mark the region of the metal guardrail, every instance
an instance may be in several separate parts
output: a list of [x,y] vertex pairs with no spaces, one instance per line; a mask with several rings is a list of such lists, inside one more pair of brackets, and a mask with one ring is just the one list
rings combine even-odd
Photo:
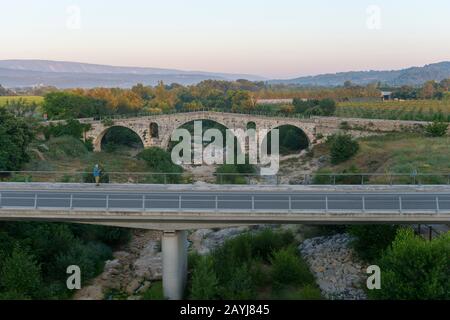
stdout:
[[[106,194],[100,197],[97,193],[94,197],[90,197],[86,194],[64,192],[59,196],[46,196],[42,193],[36,192],[27,192],[27,195],[11,196],[11,192],[0,192],[0,210],[12,210],[59,211],[63,210],[72,211],[95,211],[156,212],[240,212],[244,211],[262,213],[266,212],[275,213],[320,213],[324,214],[355,213],[363,214],[369,212],[396,214],[428,214],[437,215],[446,214],[450,215],[450,197],[446,195],[444,200],[441,195],[431,196],[429,200],[424,199],[420,200],[407,198],[401,195],[389,195],[384,199],[375,199],[368,195],[358,195],[358,199],[338,199],[325,195],[318,199],[299,199],[294,195],[282,195],[283,199],[261,199],[254,195],[247,195],[245,199],[228,199],[222,195],[205,195],[208,199],[192,198],[192,195],[172,195],[168,194],[165,198],[152,196],[148,194],[123,196],[119,194]],[[204,204],[208,204],[205,208]]]
[[[299,173],[294,176],[296,180],[292,180],[293,176],[280,174],[263,176],[258,174],[232,173],[215,173],[216,180],[215,184],[255,184],[262,181],[266,184],[279,185],[279,184],[306,185],[394,185],[398,184],[405,185],[450,185],[450,173],[419,173],[415,174],[393,173]],[[0,181],[26,182],[55,182],[62,183],[66,182],[89,183],[85,181],[92,176],[91,172],[46,171],[45,171],[0,171]],[[197,180],[195,176],[185,173],[137,172],[106,172],[110,183],[150,183],[154,184],[183,183],[194,183],[201,180]]]

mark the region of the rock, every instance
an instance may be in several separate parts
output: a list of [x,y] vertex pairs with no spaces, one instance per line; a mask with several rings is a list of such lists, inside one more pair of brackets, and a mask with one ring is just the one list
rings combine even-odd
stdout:
[[104,295],[101,287],[100,286],[93,285],[83,288],[82,296],[78,297],[77,298],[77,294],[75,295],[75,299],[84,300],[102,300],[104,297]]
[[328,157],[324,155],[324,156],[319,157],[317,161],[321,164],[326,162],[328,161]]
[[160,245],[160,241],[150,241],[141,252],[139,258],[134,261],[133,265],[134,275],[138,278],[145,280],[160,280],[162,277],[162,261],[161,252],[159,251]]
[[129,295],[133,295],[141,285],[141,282],[139,280],[135,279],[133,280],[132,280],[126,288],[125,290]]
[[113,257],[116,259],[121,259],[119,260],[127,259],[129,257],[130,253],[123,251],[118,251],[113,253]]
[[319,237],[305,240],[299,247],[300,252],[305,259],[316,278],[319,287],[323,295],[329,299],[346,299],[350,300],[357,299],[366,299],[365,293],[361,288],[366,276],[355,256],[350,246],[352,239],[348,234],[338,234],[333,236],[323,237]]
[[115,260],[109,260],[105,262],[104,272],[109,272],[110,270],[117,269],[120,267],[120,263],[118,259],[113,259]]

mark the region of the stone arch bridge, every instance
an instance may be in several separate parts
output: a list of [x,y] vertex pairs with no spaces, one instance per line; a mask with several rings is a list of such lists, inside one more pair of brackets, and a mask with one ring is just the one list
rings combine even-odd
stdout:
[[269,131],[284,125],[290,125],[301,129],[307,137],[311,146],[312,145],[322,142],[326,136],[344,130],[356,137],[403,131],[417,131],[427,124],[426,122],[346,118],[326,117],[299,118],[230,113],[206,111],[179,113],[128,118],[119,118],[106,121],[94,120],[93,118],[79,119],[83,123],[91,124],[91,129],[85,132],[84,139],[92,139],[95,151],[100,151],[103,137],[111,127],[125,127],[135,132],[140,138],[145,148],[155,146],[167,149],[169,145],[172,132],[184,124],[197,120],[212,120],[230,129],[246,129],[250,123],[254,123],[257,129],[265,129]]

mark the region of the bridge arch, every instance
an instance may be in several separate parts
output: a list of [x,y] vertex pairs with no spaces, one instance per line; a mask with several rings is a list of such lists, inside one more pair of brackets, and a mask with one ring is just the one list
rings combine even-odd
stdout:
[[[286,153],[288,151],[293,151],[293,153],[299,152],[303,150],[308,149],[313,144],[314,140],[314,135],[306,130],[301,126],[294,124],[289,123],[285,123],[269,128],[267,133],[263,139],[263,141],[269,139],[272,131],[279,128],[279,150],[280,154]],[[270,139],[267,144],[268,150],[270,150]]]
[[[163,149],[168,150],[170,146],[171,138],[172,133],[177,129],[178,129],[190,123],[194,123],[196,121],[211,121],[216,123],[227,129],[233,129],[233,128],[229,126],[229,124],[216,118],[217,117],[198,117],[200,118],[188,119],[187,119],[183,121],[178,121],[171,125],[162,140],[161,146]],[[204,134],[204,127],[203,130],[202,134]]]
[[103,128],[103,130],[95,137],[93,141],[94,151],[99,152],[102,150],[102,142],[105,136],[111,129],[116,128],[123,128],[128,130],[132,132],[138,137],[141,142],[142,146],[145,147],[145,137],[143,134],[136,130],[131,126],[121,125],[115,125],[117,124]]

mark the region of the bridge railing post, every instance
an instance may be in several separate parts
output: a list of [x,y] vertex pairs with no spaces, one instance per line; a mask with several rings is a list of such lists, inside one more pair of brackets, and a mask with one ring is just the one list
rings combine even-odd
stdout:
[[365,196],[362,196],[362,212],[365,212],[366,211]]
[[2,194],[0,191],[0,208],[2,208]]
[[325,196],[325,211],[327,214],[329,210],[328,197],[329,196]]
[[34,202],[34,209],[37,209],[37,203],[38,197],[37,193],[35,193]]
[[215,212],[218,212],[218,197],[216,194],[215,199]]
[[289,195],[289,210],[288,208],[290,214],[291,212],[292,214],[292,197],[293,196]]
[[106,211],[109,211],[109,206],[110,208],[109,203],[109,194],[107,194],[106,197]]
[[[440,212],[439,198],[437,195],[435,199],[436,203],[436,213],[439,214]],[[1,204],[0,206],[1,208]]]
[[178,198],[179,206],[178,205],[179,212],[181,212],[182,206],[182,198],[180,194]]
[[403,213],[403,209],[402,198],[403,197],[399,196],[399,212],[402,213]]
[[145,212],[145,208],[146,198],[145,193],[142,197],[142,211]]
[[70,211],[74,210],[73,209],[73,194],[70,194]]
[[255,211],[255,198],[253,195],[251,199],[252,201],[252,211]]

